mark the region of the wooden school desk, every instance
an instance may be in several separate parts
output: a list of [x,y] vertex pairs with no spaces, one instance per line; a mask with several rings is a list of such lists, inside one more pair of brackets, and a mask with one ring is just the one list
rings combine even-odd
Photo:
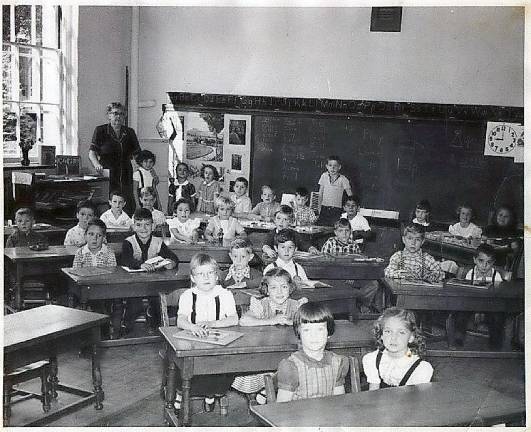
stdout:
[[[62,415],[95,401],[95,409],[102,409],[103,394],[99,359],[97,348],[100,341],[100,327],[108,323],[109,317],[100,314],[53,305],[47,305],[4,316],[4,374],[9,373],[19,367],[27,365],[33,362],[49,359],[51,366],[51,387],[52,396],[58,390],[81,396],[81,400],[75,402],[55,411],[36,421],[31,423],[32,426],[43,425],[58,418]],[[78,348],[82,345],[91,347],[91,365],[94,390],[91,392],[59,383],[57,376],[57,354]],[[4,380],[4,421],[9,421],[10,412],[8,395],[10,389],[6,388]]]
[[449,426],[489,426],[501,423],[512,423],[525,424],[525,396],[523,387],[518,394],[504,389],[495,389],[486,384],[453,381],[431,383],[418,385],[359,392],[327,397],[263,405],[251,406],[250,410],[264,425],[279,427],[300,427],[304,426],[335,427],[426,427]]
[[[36,277],[40,276],[60,273],[60,268],[71,265],[74,256],[79,247],[73,246],[56,245],[58,246],[51,246],[47,249],[43,251],[34,251],[26,247],[4,248],[4,261],[8,270],[14,274],[16,280],[15,287],[15,296],[13,306],[15,309],[20,310],[22,305],[22,289],[23,279],[31,276]],[[107,244],[115,253],[121,252],[121,244]]]
[[[179,424],[189,426],[191,422],[190,401],[190,387],[192,377],[198,375],[211,375],[227,373],[250,373],[276,370],[281,359],[286,358],[292,353],[296,351],[298,341],[291,326],[260,326],[256,327],[232,327],[228,329],[244,333],[244,336],[225,346],[182,340],[173,337],[174,333],[180,330],[175,327],[161,327],[160,330],[167,344],[169,357],[168,368],[168,387],[166,391],[166,397],[164,413],[164,421],[168,424],[175,425]],[[359,357],[374,348],[374,337],[369,331],[365,331],[355,324],[345,321],[336,321],[336,327],[334,335],[329,338],[327,349],[343,355],[355,355]],[[174,405],[177,373],[181,373],[182,383],[182,390],[181,419],[177,419],[174,413]]]
[[[488,288],[470,288],[445,285],[441,287],[433,287],[426,285],[405,284],[399,279],[384,278],[382,283],[386,288],[396,299],[396,306],[406,309],[417,310],[452,311],[493,312],[504,312],[508,314],[515,314],[524,311],[524,280],[518,280],[497,284]],[[447,325],[448,340],[453,341],[453,326]],[[505,343],[509,342],[506,334]]]
[[[60,227],[46,224],[35,223],[33,229],[37,232],[44,235],[48,240],[49,244],[54,245],[59,245],[63,243],[67,230],[67,228]],[[4,246],[8,238],[12,233],[16,231],[16,226],[4,226]]]

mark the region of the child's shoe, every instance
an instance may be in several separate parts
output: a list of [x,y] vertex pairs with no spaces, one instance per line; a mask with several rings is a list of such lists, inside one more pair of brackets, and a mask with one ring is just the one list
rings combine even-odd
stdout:
[[211,412],[214,410],[215,404],[215,399],[213,398],[204,398],[203,403],[203,408],[204,412]]
[[265,390],[262,390],[256,394],[255,399],[258,405],[263,405],[267,403],[267,398],[265,392]]

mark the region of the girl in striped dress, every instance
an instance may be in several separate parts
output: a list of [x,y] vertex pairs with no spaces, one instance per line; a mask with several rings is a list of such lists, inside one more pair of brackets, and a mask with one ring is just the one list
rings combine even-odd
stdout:
[[293,321],[294,332],[300,340],[301,348],[286,359],[282,360],[279,364],[277,376],[278,384],[277,402],[283,402],[293,400],[323,397],[345,393],[344,383],[349,367],[347,358],[325,350],[328,337],[334,333],[334,319],[329,309],[318,303],[308,302],[301,306],[295,315]]
[[[292,325],[294,317],[299,307],[308,301],[305,297],[298,300],[291,299],[290,296],[295,290],[296,286],[288,272],[280,267],[276,267],[266,272],[262,280],[260,291],[265,295],[260,299],[251,296],[249,309],[240,320],[240,326]],[[263,374],[236,377],[232,385],[233,388],[247,395],[250,402],[255,398],[258,403],[265,403],[264,393],[260,391],[264,389],[264,381]]]

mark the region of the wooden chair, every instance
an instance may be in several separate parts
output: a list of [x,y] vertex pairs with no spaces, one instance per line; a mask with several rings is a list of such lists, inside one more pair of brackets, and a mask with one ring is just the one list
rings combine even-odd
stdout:
[[[180,295],[186,290],[183,288],[167,293],[160,293],[161,317],[162,326],[176,326],[177,317],[170,317],[168,310],[169,308],[173,307],[177,308],[178,306]],[[169,362],[168,354],[169,350],[167,343],[165,343],[164,348],[159,352],[159,356],[163,359],[162,375],[160,391],[160,398],[165,399],[168,378],[167,373]],[[214,398],[219,399],[220,413],[222,415],[228,415],[228,399],[226,394],[216,394]],[[192,388],[194,398],[202,398],[205,396],[197,394]]]
[[[358,357],[348,356],[349,364],[349,368],[350,384],[351,392],[360,392],[361,390],[360,374],[361,374]],[[266,374],[264,377],[267,402],[265,403],[275,403],[278,387],[277,376],[276,372],[271,374]]]

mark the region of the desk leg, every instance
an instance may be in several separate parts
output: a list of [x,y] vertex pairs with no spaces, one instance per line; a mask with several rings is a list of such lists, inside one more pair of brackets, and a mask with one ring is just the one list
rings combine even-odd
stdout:
[[182,426],[191,426],[191,381],[193,374],[193,359],[189,358],[184,358],[183,364],[181,372],[182,382],[182,395],[181,410]]
[[10,422],[11,410],[11,395],[12,387],[10,383],[8,383],[4,375],[3,390],[3,426],[8,427]]
[[16,276],[15,293],[15,297],[14,308],[19,311],[22,309],[22,297],[23,281],[24,267],[22,263],[18,263],[16,266]]
[[[176,379],[177,375],[176,366],[173,360],[169,360],[167,364],[167,370],[165,371],[167,374],[167,382],[165,394],[165,412],[173,413],[174,409],[174,405],[176,394]],[[169,423],[166,419],[168,417],[165,413],[164,418],[166,423]]]
[[56,399],[58,395],[57,390],[59,382],[59,380],[57,376],[58,372],[58,366],[57,355],[56,357],[55,355],[50,357],[49,362],[50,360],[50,377],[51,395],[53,399]]
[[92,354],[91,352],[92,373],[92,377],[94,389],[95,399],[95,409],[98,410],[104,409],[103,408],[104,393],[102,389],[102,378],[100,368],[100,363],[98,349],[98,345],[100,341],[101,337],[100,332],[100,328],[98,327],[93,329],[93,341],[91,346]]

